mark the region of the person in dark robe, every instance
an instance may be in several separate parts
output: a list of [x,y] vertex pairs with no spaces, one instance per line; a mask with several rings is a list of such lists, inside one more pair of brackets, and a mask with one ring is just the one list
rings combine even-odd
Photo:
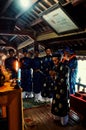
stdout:
[[31,73],[32,63],[32,59],[27,56],[28,52],[27,49],[23,49],[23,56],[24,57],[20,58],[20,62],[21,74],[21,86],[23,89],[23,98],[32,97],[33,97],[32,94],[32,82]]
[[64,51],[64,56],[66,60],[66,64],[69,66],[70,70],[69,80],[70,88],[70,94],[75,94],[75,86],[77,77],[78,69],[78,61],[76,57],[76,55],[73,50],[69,49],[71,48],[66,48]]
[[52,52],[50,48],[46,48],[45,53],[46,51],[46,56],[44,56],[42,61],[43,69],[43,75],[44,73],[43,81],[43,85],[41,94],[45,101],[46,102],[47,101],[51,101],[52,99],[52,94],[53,96],[52,92],[53,84],[51,80],[51,78],[49,72],[51,70],[52,70],[54,63],[53,65],[52,56]]
[[34,97],[34,101],[37,102],[43,101],[42,98],[41,94],[42,86],[42,82],[43,74],[41,69],[42,65],[41,62],[41,58],[39,56],[39,52],[37,49],[34,53],[33,64],[33,87]]
[[8,50],[9,54],[9,58],[8,56],[5,60],[5,65],[4,63],[6,70],[11,72],[11,78],[13,79],[17,79],[17,75],[16,66],[16,61],[18,61],[18,60],[15,55],[14,49],[10,49]]
[[61,121],[59,122],[63,125],[66,125],[68,122],[69,104],[69,70],[68,66],[61,62],[61,55],[59,54],[54,54],[52,58],[54,64],[53,71],[52,69],[54,76],[54,84],[53,97],[51,109],[51,113],[53,114],[54,120],[59,121]]

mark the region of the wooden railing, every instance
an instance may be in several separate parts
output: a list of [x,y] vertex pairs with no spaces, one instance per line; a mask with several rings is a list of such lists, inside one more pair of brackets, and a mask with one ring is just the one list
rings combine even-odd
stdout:
[[77,87],[77,91],[81,91],[82,90],[84,92],[86,92],[86,85],[80,83],[76,83]]

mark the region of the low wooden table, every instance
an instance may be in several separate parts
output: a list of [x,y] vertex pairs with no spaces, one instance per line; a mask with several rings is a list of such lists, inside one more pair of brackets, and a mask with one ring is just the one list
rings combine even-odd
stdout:
[[4,87],[0,87],[0,105],[2,108],[2,118],[8,117],[7,118],[8,126],[8,130],[24,130],[23,115],[22,101],[21,94],[21,89],[19,88],[20,89],[15,89],[11,87],[6,87],[6,86]]

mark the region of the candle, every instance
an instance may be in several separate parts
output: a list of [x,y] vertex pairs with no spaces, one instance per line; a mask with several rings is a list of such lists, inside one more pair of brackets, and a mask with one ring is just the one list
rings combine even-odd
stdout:
[[19,67],[18,72],[18,82],[20,85],[21,81],[21,69]]
[[20,66],[18,61],[16,61],[16,65],[17,77],[17,82],[20,87],[21,81],[21,69],[19,68]]

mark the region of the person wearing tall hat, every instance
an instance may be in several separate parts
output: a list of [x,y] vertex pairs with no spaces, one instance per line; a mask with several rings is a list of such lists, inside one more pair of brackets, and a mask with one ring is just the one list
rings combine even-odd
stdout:
[[69,81],[68,83],[69,79],[69,70],[68,66],[63,63],[62,63],[61,59],[61,55],[59,54],[54,54],[52,57],[52,58],[54,65],[53,69],[52,69],[54,76],[53,80],[54,82],[53,98],[52,102],[51,111],[51,112],[53,115],[54,120],[61,123],[62,126],[67,125],[69,117],[68,118],[69,108],[69,102],[68,104],[69,98]]
[[15,57],[15,53],[14,49],[9,49],[8,51],[9,55],[5,60],[5,64],[4,62],[5,67],[7,70],[8,71],[12,72],[11,73],[11,77],[12,79],[16,79],[17,77],[16,65],[16,61],[17,61],[19,60]]
[[27,56],[28,52],[27,49],[23,49],[23,56],[24,57],[20,58],[20,62],[21,74],[21,86],[23,89],[23,98],[32,97],[32,82],[31,73],[32,63],[32,59]]
[[44,77],[43,78],[43,85],[41,94],[45,101],[46,103],[46,101],[50,101],[51,103],[52,97],[52,91],[53,83],[51,83],[51,78],[49,72],[53,67],[54,63],[53,65],[52,56],[52,52],[50,48],[45,48],[45,52],[46,54],[43,58],[42,63],[43,67],[42,71],[43,70]]
[[66,64],[69,66],[70,70],[69,80],[70,86],[70,94],[75,94],[75,86],[77,77],[78,69],[78,61],[76,57],[76,55],[74,51],[68,47],[64,50],[64,56],[66,60]]

